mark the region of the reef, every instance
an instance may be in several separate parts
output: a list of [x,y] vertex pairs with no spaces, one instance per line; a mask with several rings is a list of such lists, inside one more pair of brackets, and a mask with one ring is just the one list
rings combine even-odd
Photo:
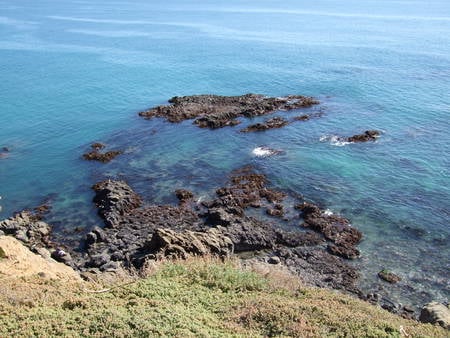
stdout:
[[202,128],[206,128],[215,129],[227,126],[235,126],[241,122],[237,118],[244,117],[248,118],[270,114],[280,110],[285,111],[309,107],[320,103],[315,98],[298,95],[291,95],[283,97],[271,97],[255,94],[247,94],[240,96],[196,95],[192,96],[174,97],[169,100],[170,105],[162,105],[139,113],[140,116],[147,119],[158,117],[164,118],[168,121],[174,123],[180,122],[185,120],[194,119],[194,124]]

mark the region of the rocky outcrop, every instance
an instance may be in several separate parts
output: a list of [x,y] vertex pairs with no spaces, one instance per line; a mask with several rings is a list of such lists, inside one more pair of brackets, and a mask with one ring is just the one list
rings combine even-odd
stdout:
[[145,249],[156,258],[178,258],[185,259],[191,256],[208,256],[229,257],[233,252],[233,242],[219,230],[214,228],[203,232],[197,232],[189,231],[177,232],[169,229],[157,228],[153,234],[150,241],[145,244]]
[[328,245],[328,249],[332,254],[340,256],[344,258],[351,259],[355,258],[359,256],[359,250],[355,247],[360,241],[362,237],[361,232],[350,226],[350,222],[346,219],[340,216],[328,213],[322,210],[316,205],[305,202],[297,207],[303,212],[301,214],[304,220],[303,226],[317,231],[323,234],[326,239],[332,242]]
[[118,150],[114,150],[105,152],[101,152],[99,151],[105,147],[105,145],[101,143],[93,143],[91,146],[92,150],[82,155],[85,160],[94,161],[98,161],[104,163],[110,162],[112,160],[119,155],[123,154],[123,151]]
[[275,117],[270,119],[269,119],[262,123],[257,123],[249,126],[241,130],[241,132],[249,132],[264,131],[270,129],[281,128],[290,123],[285,119],[281,117]]
[[[105,224],[105,228],[95,227],[86,234],[81,246],[78,250],[53,243],[49,241],[50,227],[38,218],[49,209],[44,204],[31,212],[24,212],[0,223],[0,233],[14,235],[43,256],[62,262],[90,275],[95,272],[120,270],[121,266],[140,269],[149,261],[167,258],[185,258],[190,256],[209,255],[225,257],[235,253],[284,265],[304,279],[305,283],[343,289],[356,293],[355,284],[359,274],[343,260],[329,253],[324,246],[326,240],[339,247],[344,243],[356,244],[360,237],[345,221],[330,216],[312,204],[302,204],[302,214],[309,228],[289,231],[278,224],[271,224],[271,216],[281,217],[285,210],[289,215],[296,214],[292,206],[285,205],[286,193],[270,188],[264,175],[247,166],[231,172],[227,185],[217,189],[215,199],[196,204],[191,191],[180,189],[174,192],[180,201],[180,206],[158,205],[145,205],[139,195],[124,181],[105,180],[94,185],[95,196],[94,201]],[[260,209],[261,219],[249,216],[250,208]],[[277,222],[284,222],[286,218],[276,218]]]
[[122,181],[115,181],[107,180],[97,183],[92,187],[96,194],[94,198],[94,201],[98,208],[98,214],[104,219],[106,227],[113,227],[117,226],[123,216],[127,215],[130,211],[139,207],[142,203],[141,198],[130,188],[126,182]]
[[0,231],[7,235],[13,236],[30,248],[39,248],[37,247],[45,248],[51,246],[50,236],[51,228],[47,223],[41,221],[41,215],[34,211],[22,211],[14,216],[0,222]]
[[381,134],[380,131],[374,130],[366,130],[364,133],[360,134],[354,135],[345,139],[345,141],[355,143],[362,142],[375,141],[380,135]]
[[419,319],[421,322],[428,323],[438,324],[450,331],[450,311],[449,307],[439,303],[435,302],[431,302],[423,307]]
[[147,119],[158,117],[166,118],[170,122],[179,122],[189,119],[195,119],[194,123],[200,127],[213,129],[240,124],[239,117],[252,117],[269,114],[279,110],[290,110],[308,107],[320,103],[313,98],[297,95],[292,95],[284,97],[267,97],[262,95],[252,94],[247,94],[240,96],[196,95],[192,96],[174,97],[169,100],[170,105],[156,107],[139,113],[139,115]]
[[[93,186],[96,193],[94,200],[99,208],[99,213],[105,220],[105,229],[95,228],[85,236],[85,254],[71,253],[80,270],[89,270],[96,269],[103,271],[114,269],[121,265],[141,268],[148,261],[168,257],[184,258],[195,255],[215,255],[223,257],[233,252],[239,254],[249,252],[259,255],[269,254],[273,261],[279,261],[304,278],[308,284],[333,287],[355,292],[355,285],[358,275],[355,270],[338,257],[332,255],[322,248],[326,239],[333,239],[335,243],[340,243],[339,239],[345,236],[329,229],[323,229],[323,234],[310,230],[287,231],[271,223],[246,215],[248,208],[264,208],[268,214],[277,216],[273,211],[284,212],[283,202],[287,194],[268,187],[267,178],[248,166],[231,172],[227,186],[217,189],[215,199],[197,204],[192,200],[193,194],[185,189],[176,190],[176,195],[181,202],[180,206],[142,205],[142,201],[124,181],[104,181]],[[319,221],[315,220],[305,209],[304,213],[313,228],[317,230]]]
[[267,187],[267,178],[262,174],[256,173],[251,166],[246,166],[231,173],[228,185],[220,188],[216,190],[217,198],[212,201],[203,202],[202,205],[212,211],[216,208],[222,208],[232,214],[243,215],[245,208],[250,207],[259,208],[261,207],[273,209],[274,205],[283,201],[286,196],[285,193]]

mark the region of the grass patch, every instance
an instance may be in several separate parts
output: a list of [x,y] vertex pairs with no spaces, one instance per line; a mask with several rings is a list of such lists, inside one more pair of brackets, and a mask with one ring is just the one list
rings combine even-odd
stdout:
[[[91,284],[80,286],[54,281],[42,281],[39,277],[3,284],[0,288],[0,337],[32,336],[43,337],[70,336],[93,337],[147,337],[151,336],[178,337],[265,337],[280,336],[313,337],[331,336],[336,337],[401,337],[404,332],[411,337],[445,337],[446,331],[436,326],[403,319],[359,300],[330,291],[319,289],[275,286],[276,282],[255,272],[239,270],[233,261],[223,262],[211,260],[192,260],[185,262],[165,263],[152,275],[133,283],[111,288],[110,292],[100,293],[88,293],[85,288],[104,287]],[[30,303],[16,302],[13,300],[22,297],[25,291]]]

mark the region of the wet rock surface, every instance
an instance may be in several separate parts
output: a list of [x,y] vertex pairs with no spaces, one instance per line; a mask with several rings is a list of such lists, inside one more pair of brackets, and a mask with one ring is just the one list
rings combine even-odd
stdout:
[[[331,254],[326,250],[325,243],[328,238],[319,232],[310,230],[288,231],[270,222],[247,215],[247,209],[262,210],[283,210],[282,202],[287,197],[285,193],[269,188],[266,177],[254,171],[252,167],[247,166],[231,172],[227,185],[216,190],[216,198],[197,204],[183,204],[178,206],[142,205],[142,201],[124,181],[104,181],[93,186],[96,193],[94,200],[99,207],[99,213],[105,220],[105,228],[95,228],[85,237],[85,249],[83,253],[71,253],[80,270],[97,269],[101,272],[119,265],[141,268],[148,262],[166,257],[184,258],[195,255],[215,255],[221,257],[237,254],[252,252],[262,260],[271,258],[271,261],[286,265],[293,272],[301,276],[306,284],[329,287],[346,290],[353,293],[358,292],[356,284],[359,273],[343,259]],[[186,190],[177,190],[176,194],[180,201],[192,200],[193,194]],[[336,231],[333,238],[339,237]]]
[[285,119],[281,117],[275,117],[270,119],[269,119],[262,123],[259,123],[251,125],[241,130],[241,132],[245,132],[243,133],[249,132],[264,131],[270,129],[281,128],[289,124],[288,120]]
[[311,203],[304,202],[296,207],[301,210],[304,221],[303,226],[317,231],[323,234],[325,238],[332,242],[327,246],[330,253],[349,259],[353,259],[358,257],[360,253],[356,246],[361,241],[362,233],[351,226],[349,221],[341,216],[332,214],[322,210],[318,206]]
[[402,280],[401,279],[399,276],[388,270],[384,269],[378,273],[378,277],[385,281],[390,283],[393,284],[397,283]]
[[104,149],[105,145],[101,143],[93,143],[91,146],[92,150],[82,155],[85,160],[92,161],[98,161],[104,163],[110,162],[112,160],[116,157],[124,153],[122,152],[124,151],[117,150],[113,150],[105,152],[100,152],[100,150]]
[[125,181],[116,181],[106,180],[96,184],[92,187],[96,194],[94,198],[94,202],[98,208],[98,214],[104,219],[106,227],[114,227],[118,225],[122,218],[124,216],[131,211],[141,206],[142,202],[141,198],[129,186]]
[[[350,226],[348,220],[323,210],[316,205],[302,201],[302,197],[297,197],[302,203],[287,202],[288,194],[271,188],[265,176],[248,165],[230,173],[227,184],[217,189],[215,198],[199,203],[195,202],[192,192],[182,189],[176,190],[175,194],[181,202],[178,206],[145,204],[126,182],[109,180],[99,182],[92,187],[95,192],[94,201],[105,223],[105,227],[95,227],[85,235],[81,248],[76,249],[62,246],[49,240],[50,226],[26,214],[19,215],[14,219],[6,220],[0,223],[0,233],[15,236],[44,257],[51,257],[76,269],[90,278],[103,271],[112,272],[125,268],[140,269],[157,260],[169,258],[186,258],[192,256],[209,255],[225,257],[235,254],[244,260],[249,258],[282,265],[295,274],[307,285],[338,289],[355,294],[392,312],[398,313],[405,317],[412,318],[418,314],[413,309],[396,303],[376,294],[366,296],[357,288],[358,272],[345,258],[355,258],[357,251],[356,246],[361,238],[361,232]],[[303,226],[286,228],[282,226],[290,216],[294,225],[303,219]],[[282,218],[272,215],[274,210],[286,213]],[[46,208],[41,206],[31,213],[45,212]],[[252,211],[259,212],[262,217],[254,217]]]
[[247,94],[240,96],[196,95],[192,96],[174,97],[169,100],[170,105],[162,105],[139,113],[140,116],[149,119],[156,117],[166,118],[170,122],[179,122],[190,119],[195,119],[194,123],[200,127],[213,129],[240,124],[239,117],[254,117],[269,114],[279,110],[290,110],[308,107],[320,103],[312,97],[307,97],[299,95],[292,95],[284,97],[268,97],[256,94]]
[[380,136],[381,132],[377,130],[366,130],[364,133],[351,136],[346,138],[345,141],[354,143],[363,142],[374,141]]
[[180,205],[184,205],[189,202],[194,198],[194,194],[190,191],[185,189],[177,189],[175,192],[176,197],[178,198],[179,202]]

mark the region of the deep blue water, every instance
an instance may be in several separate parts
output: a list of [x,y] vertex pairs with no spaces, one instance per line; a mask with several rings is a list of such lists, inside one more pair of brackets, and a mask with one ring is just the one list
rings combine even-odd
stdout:
[[[404,303],[423,303],[432,299],[445,301],[449,296],[450,246],[450,4],[447,0],[301,1],[188,1],[10,1],[0,0],[0,146],[11,149],[0,161],[0,217],[8,217],[15,211],[51,200],[53,207],[49,220],[59,235],[74,237],[76,228],[86,229],[100,222],[95,213],[90,186],[99,179],[106,177],[123,177],[150,202],[172,203],[175,188],[186,187],[205,197],[223,182],[230,170],[251,162],[278,187],[302,193],[305,197],[349,218],[365,235],[361,259],[355,262],[363,270],[362,287],[368,290],[374,287],[377,272],[383,268],[393,270],[406,280],[411,288],[385,287],[391,297]],[[303,94],[318,97],[325,115],[321,118],[264,133],[241,134],[238,127],[213,131],[196,128],[188,121],[176,126],[160,120],[144,121],[137,116],[138,111],[162,103],[172,96],[206,93],[237,95],[250,92],[272,95]],[[80,158],[93,141],[104,141],[111,147],[125,148],[127,153],[109,164],[87,163]],[[325,136],[354,134],[370,128],[383,130],[384,134],[376,143],[338,146]],[[284,155],[268,158],[254,158],[251,150],[262,145],[284,150]]]

